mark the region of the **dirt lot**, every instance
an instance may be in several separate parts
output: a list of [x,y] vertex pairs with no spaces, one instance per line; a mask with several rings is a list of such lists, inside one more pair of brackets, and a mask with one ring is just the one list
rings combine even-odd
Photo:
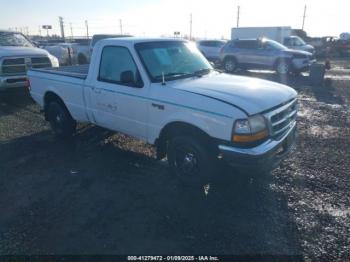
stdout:
[[[277,169],[267,181],[249,179],[247,175],[223,166],[207,198],[193,196],[191,192],[182,188],[167,171],[166,163],[155,160],[152,148],[128,137],[91,126],[80,126],[78,135],[70,141],[62,142],[54,139],[38,108],[24,92],[13,92],[0,95],[0,254],[251,254],[294,255],[295,260],[316,257],[326,259],[350,257],[350,71],[350,61],[336,61],[334,70],[330,72],[324,86],[311,87],[305,75],[288,81],[299,93],[300,102],[299,123],[299,139],[297,151]],[[273,74],[244,73],[273,80],[278,80]]]

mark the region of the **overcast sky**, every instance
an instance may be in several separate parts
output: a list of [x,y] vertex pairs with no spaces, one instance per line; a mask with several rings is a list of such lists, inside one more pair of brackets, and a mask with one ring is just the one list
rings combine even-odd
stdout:
[[86,35],[84,20],[88,20],[90,34],[101,33],[120,33],[119,21],[122,20],[123,32],[139,36],[149,36],[172,35],[174,31],[180,31],[182,35],[188,35],[190,30],[190,13],[193,17],[193,37],[212,38],[230,37],[230,29],[236,25],[236,15],[237,5],[241,5],[240,26],[291,26],[295,28],[301,28],[304,5],[308,6],[305,29],[310,36],[338,35],[343,32],[350,31],[350,0],[226,0],[205,1],[201,0],[103,0],[96,1],[92,0],[0,0],[1,11],[0,22],[0,29],[18,29],[28,27],[30,34],[38,34],[40,25],[48,24],[53,26],[51,33],[59,33],[58,16],[63,16],[65,23],[65,32],[67,36],[71,36],[70,24],[72,25],[73,35],[78,36]]

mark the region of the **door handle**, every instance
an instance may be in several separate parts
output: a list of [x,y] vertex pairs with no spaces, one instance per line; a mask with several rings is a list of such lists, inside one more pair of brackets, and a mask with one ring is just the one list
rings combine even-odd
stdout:
[[91,89],[94,93],[99,94],[101,93],[101,89],[97,88],[92,86]]
[[164,110],[165,108],[165,106],[164,105],[152,103],[152,106],[159,109],[160,110]]

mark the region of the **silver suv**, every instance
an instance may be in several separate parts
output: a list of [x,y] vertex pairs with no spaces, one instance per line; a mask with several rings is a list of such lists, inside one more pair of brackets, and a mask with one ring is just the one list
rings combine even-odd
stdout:
[[202,40],[197,42],[197,46],[198,48],[206,58],[210,61],[216,62],[220,57],[220,52],[222,48],[226,43],[226,41],[222,40]]
[[226,72],[233,73],[237,68],[248,69],[269,69],[274,70],[279,74],[297,73],[307,71],[311,64],[315,62],[314,56],[308,52],[288,49],[288,48],[275,41],[264,38],[260,39],[231,40],[221,49],[220,61]]

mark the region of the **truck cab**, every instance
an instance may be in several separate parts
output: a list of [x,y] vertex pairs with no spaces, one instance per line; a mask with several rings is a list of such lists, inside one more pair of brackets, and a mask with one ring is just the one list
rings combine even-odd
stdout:
[[315,54],[315,49],[312,45],[306,44],[304,40],[298,36],[290,36],[284,38],[283,43],[285,46],[291,49],[299,50],[308,52],[312,54]]

